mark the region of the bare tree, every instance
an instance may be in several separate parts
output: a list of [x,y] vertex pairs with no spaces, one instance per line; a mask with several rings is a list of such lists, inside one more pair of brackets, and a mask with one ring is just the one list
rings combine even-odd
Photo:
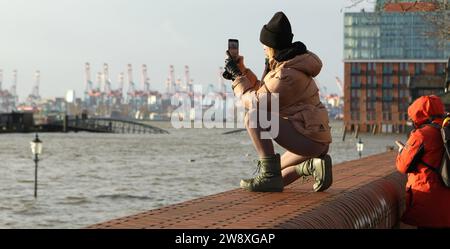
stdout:
[[425,20],[430,23],[434,28],[426,33],[432,36],[438,38],[441,46],[445,46],[450,40],[450,6],[447,0],[443,0],[441,1],[433,1],[436,7],[436,9],[433,14],[424,16]]

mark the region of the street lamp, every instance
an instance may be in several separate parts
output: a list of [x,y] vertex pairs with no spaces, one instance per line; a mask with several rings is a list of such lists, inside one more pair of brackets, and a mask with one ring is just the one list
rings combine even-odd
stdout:
[[361,139],[360,137],[359,140],[357,144],[356,143],[357,149],[358,154],[359,152],[359,158],[363,157],[362,156],[362,153],[364,148],[364,144]]
[[34,140],[30,142],[31,148],[32,153],[34,157],[35,167],[35,180],[34,193],[34,197],[37,198],[37,179],[38,165],[39,157],[42,153],[42,142],[39,138],[37,132]]

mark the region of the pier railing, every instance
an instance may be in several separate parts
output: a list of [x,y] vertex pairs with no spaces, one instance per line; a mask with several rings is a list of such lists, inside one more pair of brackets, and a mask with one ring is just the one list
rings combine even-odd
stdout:
[[67,117],[66,119],[58,121],[52,122],[51,124],[45,125],[45,129],[50,130],[59,130],[63,132],[72,131],[82,131],[104,133],[122,133],[149,134],[168,134],[169,132],[163,129],[147,124],[132,120],[111,118],[103,118],[97,117],[82,119],[75,117]]
[[85,129],[98,130],[102,132],[121,133],[135,133],[144,134],[148,133],[152,134],[157,133],[166,133],[164,134],[170,133],[163,129],[150,125],[131,120],[110,118],[104,118],[96,117],[83,120],[74,118],[68,119],[68,127],[72,129]]

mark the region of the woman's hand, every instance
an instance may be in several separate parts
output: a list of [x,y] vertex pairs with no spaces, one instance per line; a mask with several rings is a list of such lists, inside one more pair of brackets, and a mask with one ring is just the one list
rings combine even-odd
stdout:
[[[225,68],[224,66],[225,71],[223,74],[224,79],[233,80],[233,82],[236,78],[242,75],[242,72],[239,67],[237,62],[233,60],[228,51],[227,52],[228,56],[225,61]],[[243,56],[241,60],[243,64]]]
[[236,61],[239,68],[241,72],[245,72],[247,68],[245,66],[244,61],[244,57],[240,55],[239,55]]

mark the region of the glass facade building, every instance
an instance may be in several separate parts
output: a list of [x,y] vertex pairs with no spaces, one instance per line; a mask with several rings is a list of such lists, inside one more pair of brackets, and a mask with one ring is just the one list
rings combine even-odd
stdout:
[[443,13],[433,12],[362,12],[360,13],[346,13],[344,17],[344,60],[373,59],[446,59],[450,54],[450,41],[441,41],[437,38],[433,38],[430,34],[434,29],[430,24],[431,14],[437,18]]

